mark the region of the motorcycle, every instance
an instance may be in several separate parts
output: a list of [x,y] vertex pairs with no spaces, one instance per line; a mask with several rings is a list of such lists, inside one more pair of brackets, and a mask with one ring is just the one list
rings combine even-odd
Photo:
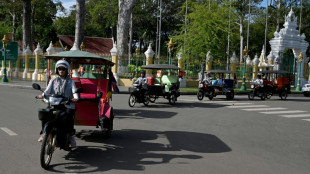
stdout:
[[[69,145],[70,143],[70,134],[67,129],[66,115],[64,111],[66,105],[70,104],[70,100],[60,95],[53,95],[55,94],[49,96],[45,94],[43,101],[49,105],[45,108],[39,109],[38,118],[42,121],[42,125],[44,125],[44,132],[45,134],[42,142],[40,154],[40,163],[42,168],[47,169],[51,161],[52,156],[57,147],[64,150],[68,151],[72,150]],[[35,83],[31,86],[35,89],[42,91],[40,85]],[[84,90],[82,88],[78,88],[75,93],[80,93]]]
[[197,96],[198,100],[203,100],[204,96],[208,97],[210,101],[211,100],[214,99],[212,98],[216,96],[214,90],[215,89],[211,86],[204,83],[200,83],[199,86],[199,91],[197,92]]
[[142,103],[146,106],[148,106],[149,102],[150,102],[150,98],[148,94],[147,95],[147,91],[142,85],[132,84],[134,85],[134,89],[133,92],[131,92],[128,102],[128,103],[130,107],[134,107],[135,103]]

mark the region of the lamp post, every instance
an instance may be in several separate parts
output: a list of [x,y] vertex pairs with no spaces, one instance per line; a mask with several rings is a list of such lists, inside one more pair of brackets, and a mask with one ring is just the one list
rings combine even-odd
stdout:
[[[242,84],[241,88],[240,89],[241,91],[245,91],[246,89],[246,84],[245,86],[246,79],[246,75],[245,77],[246,73],[246,61],[244,61],[243,75]],[[246,45],[245,48],[243,51],[244,56],[244,60],[246,60],[246,59],[248,52]]]
[[297,86],[296,91],[301,91],[301,76],[300,78],[301,74],[301,65],[303,60],[303,56],[302,51],[298,57],[299,59],[299,69],[298,82]]
[[3,44],[4,56],[4,68],[2,82],[8,82],[8,80],[6,72],[6,52],[8,40],[6,37],[6,35],[4,35],[4,38],[2,40]]
[[171,38],[168,44],[169,58],[169,65],[173,64],[172,63],[172,53],[174,46],[174,42],[173,44],[172,38]]

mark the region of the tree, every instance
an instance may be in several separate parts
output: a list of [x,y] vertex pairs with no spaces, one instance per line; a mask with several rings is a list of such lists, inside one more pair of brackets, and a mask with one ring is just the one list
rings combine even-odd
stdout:
[[119,11],[118,15],[117,34],[117,44],[118,54],[122,56],[128,53],[128,42],[129,28],[130,14],[131,14],[133,9],[136,4],[137,0],[119,0]]
[[[212,55],[217,59],[226,59],[226,50],[227,36],[228,28],[227,30],[229,8],[222,4],[212,3],[210,4],[211,8],[210,8],[203,3],[193,2],[188,2],[188,10],[189,12],[187,16],[188,20],[186,24],[181,24],[181,30],[173,37],[179,51],[182,47],[183,54],[183,58],[188,61],[199,64],[205,60],[206,52],[211,51]],[[235,32],[236,29],[233,26],[231,30]],[[231,18],[235,21],[235,15]],[[231,34],[231,35],[235,37],[235,34]]]
[[85,14],[85,0],[76,0],[76,17],[75,34],[75,42],[74,40],[75,48],[74,46],[71,48],[76,49],[80,49],[80,46],[84,39],[84,32]]

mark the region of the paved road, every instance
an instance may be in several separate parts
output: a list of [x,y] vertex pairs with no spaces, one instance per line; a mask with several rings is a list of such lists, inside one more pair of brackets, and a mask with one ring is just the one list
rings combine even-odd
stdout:
[[1,113],[0,122],[0,163],[1,173],[92,173],[135,174],[139,173],[154,174],[162,173],[195,174],[203,174],[207,173],[218,174],[229,173],[244,174],[273,174],[277,173],[284,174],[305,174],[310,172],[310,111],[309,104],[310,98],[306,98],[300,95],[289,96],[287,101],[279,100],[277,96],[270,100],[263,101],[259,100],[250,101],[244,96],[237,96],[235,101],[227,101],[219,96],[212,101],[205,99],[199,102],[195,96],[181,96],[176,105],[172,106],[168,104],[167,100],[161,99],[156,103],[146,107],[138,103],[133,109],[127,105],[128,94],[113,95],[112,105],[114,106],[116,116],[112,138],[108,139],[103,138],[103,134],[97,128],[76,126],[78,147],[69,152],[57,150],[52,158],[50,171],[42,170],[39,163],[39,155],[40,143],[36,142],[39,135],[40,123],[37,117],[37,109],[45,106],[42,102],[35,103],[34,97],[39,91],[0,86],[0,109]]

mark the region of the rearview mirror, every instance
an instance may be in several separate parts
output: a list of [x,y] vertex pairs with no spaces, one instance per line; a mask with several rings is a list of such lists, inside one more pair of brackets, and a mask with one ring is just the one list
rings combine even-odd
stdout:
[[35,83],[34,84],[33,82],[32,87],[37,90],[41,90],[41,88],[39,84]]

